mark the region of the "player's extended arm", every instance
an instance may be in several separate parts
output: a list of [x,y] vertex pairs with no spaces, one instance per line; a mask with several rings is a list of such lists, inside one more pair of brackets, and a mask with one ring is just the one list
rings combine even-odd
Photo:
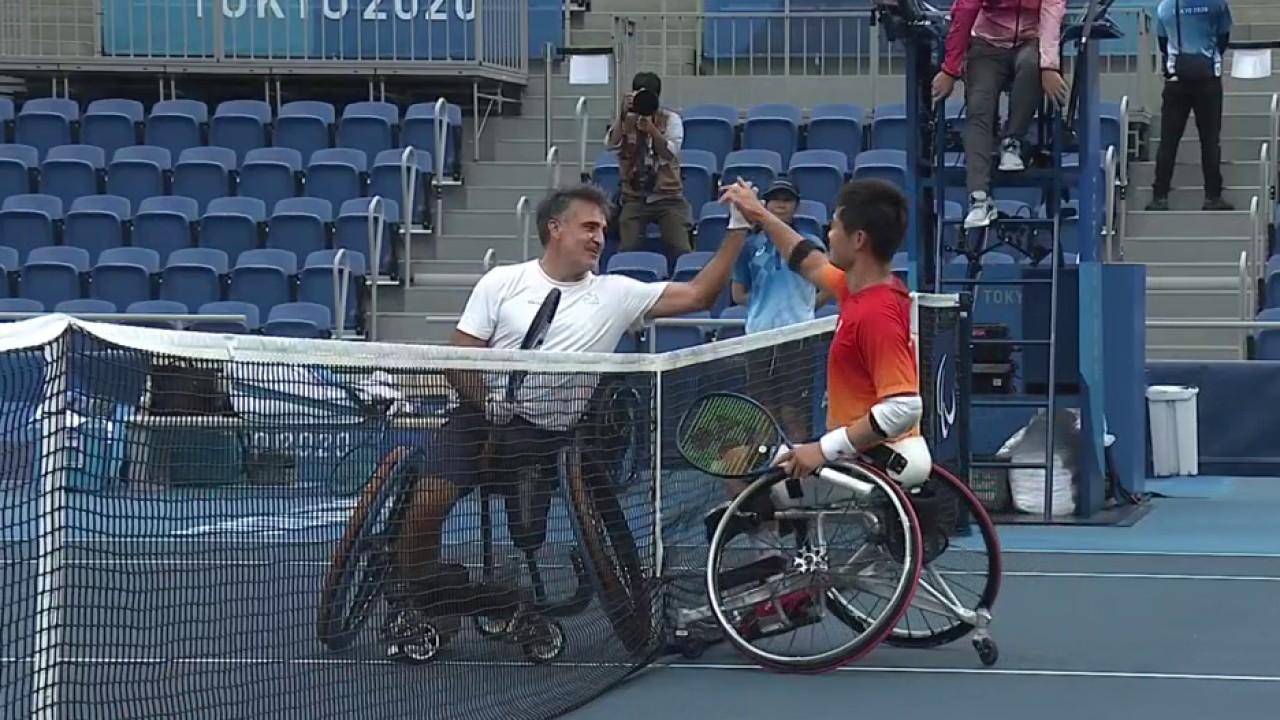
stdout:
[[843,273],[830,264],[819,246],[801,235],[793,228],[771,213],[749,187],[741,183],[726,187],[722,199],[733,203],[748,221],[760,227],[778,250],[782,259],[794,271],[800,274],[821,290],[834,294],[838,291],[832,285],[842,283]]
[[731,278],[735,262],[743,246],[746,235],[746,228],[728,230],[720,247],[706,266],[687,282],[670,282],[648,315],[652,318],[670,317],[710,309]]

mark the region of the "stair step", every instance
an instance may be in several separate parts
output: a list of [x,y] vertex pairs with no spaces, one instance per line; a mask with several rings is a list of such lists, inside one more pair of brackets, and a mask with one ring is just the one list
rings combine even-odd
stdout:
[[[1270,140],[1262,137],[1252,138],[1231,138],[1223,137],[1220,143],[1221,161],[1226,162],[1257,162],[1260,158],[1260,152],[1263,144]],[[1201,141],[1196,137],[1184,137],[1179,145],[1176,158],[1191,162],[1197,162],[1201,156]],[[1153,138],[1150,149],[1153,158],[1159,147],[1159,141]]]
[[[1225,105],[1224,97],[1224,110],[1221,134],[1222,138],[1270,138],[1272,131],[1272,119],[1267,111],[1256,113],[1245,113],[1235,108]],[[1196,124],[1194,114],[1189,120],[1184,130],[1184,138],[1193,135],[1196,131]],[[1157,137],[1161,136],[1161,129],[1160,118],[1153,118],[1153,136]]]
[[507,161],[483,160],[478,162],[473,162],[466,165],[466,185],[471,186],[498,186],[502,185],[536,187],[546,183],[547,172],[545,161]]
[[1237,360],[1242,359],[1240,350],[1237,346],[1214,345],[1165,345],[1148,342],[1146,348],[1146,356],[1148,360],[1218,361]]
[[1174,210],[1162,212],[1148,212],[1131,209],[1126,218],[1126,231],[1129,237],[1146,237],[1159,238],[1194,237],[1251,238],[1254,230],[1252,218],[1247,210],[1208,213],[1198,209],[1190,211]]
[[509,235],[513,237],[518,236],[521,229],[514,211],[514,206],[509,210],[476,210],[450,209],[447,205],[440,223],[440,237]]
[[[1169,202],[1171,209],[1188,211],[1201,209],[1205,198],[1204,187],[1198,184],[1193,186],[1175,187],[1170,191]],[[1252,186],[1240,187],[1226,186],[1223,190],[1223,197],[1238,210],[1242,209],[1247,210],[1253,197],[1261,197],[1261,192],[1256,184]],[[1129,187],[1128,203],[1130,208],[1139,209],[1145,208],[1152,199],[1154,191],[1150,185]]]
[[1171,318],[1204,317],[1226,319],[1238,319],[1240,315],[1240,288],[1228,290],[1146,290],[1147,318],[1164,317]]
[[[1262,164],[1255,160],[1246,162],[1224,162],[1219,165],[1225,186],[1257,186],[1261,180]],[[1203,184],[1203,171],[1198,159],[1190,157],[1185,153],[1180,153],[1182,161],[1175,163],[1172,178],[1172,186],[1177,187],[1199,186]],[[1131,194],[1135,187],[1149,187],[1154,184],[1156,163],[1152,160],[1131,162],[1128,169]]]
[[1168,264],[1174,266],[1207,264],[1215,267],[1219,265],[1237,268],[1240,252],[1251,253],[1252,241],[1249,237],[1237,238],[1205,237],[1139,237],[1129,236],[1124,239],[1125,260],[1129,262]]
[[[495,159],[505,161],[536,161],[545,159],[547,152],[544,138],[499,138],[496,143],[495,152]],[[577,161],[581,154],[579,150],[577,137],[559,137],[552,140],[553,144],[559,148],[559,159],[565,163],[572,163],[572,167],[576,169]],[[586,152],[587,168],[604,148],[603,135],[594,139],[588,138]]]

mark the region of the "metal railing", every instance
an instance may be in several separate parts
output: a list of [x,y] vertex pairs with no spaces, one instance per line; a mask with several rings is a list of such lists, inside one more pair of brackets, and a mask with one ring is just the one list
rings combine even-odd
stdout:
[[370,303],[369,340],[377,340],[378,297],[380,284],[377,279],[379,275],[386,222],[384,200],[379,196],[371,197],[368,205],[367,226],[370,255],[368,273],[374,280],[370,284]]
[[1104,257],[1104,262],[1115,262],[1123,259],[1123,247],[1121,246],[1119,256],[1116,252],[1116,222],[1117,172],[1117,154],[1115,146],[1109,146],[1106,151],[1105,160],[1105,180],[1106,186],[1103,234],[1105,252]]
[[548,150],[545,158],[546,174],[546,190],[552,190],[558,187],[560,183],[560,171],[559,148],[553,145]]
[[1273,93],[1271,97],[1270,110],[1271,122],[1270,145],[1271,149],[1270,160],[1270,167],[1268,173],[1268,180],[1270,191],[1265,197],[1273,204],[1280,201],[1280,197],[1276,192],[1277,175],[1280,171],[1280,93]]
[[578,125],[578,179],[585,182],[588,178],[586,152],[590,120],[587,99],[584,95],[577,100],[575,107],[575,115]]
[[517,232],[520,238],[522,250],[521,260],[526,262],[530,257],[530,241],[532,222],[533,218],[530,209],[530,202],[528,196],[522,196],[517,200],[515,211],[517,227]]

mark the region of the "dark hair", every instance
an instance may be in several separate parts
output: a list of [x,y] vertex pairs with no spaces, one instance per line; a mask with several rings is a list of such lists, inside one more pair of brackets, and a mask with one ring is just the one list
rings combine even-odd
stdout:
[[906,231],[907,221],[907,199],[900,189],[887,181],[876,179],[863,179],[847,182],[841,190],[837,202],[836,216],[847,234],[860,230],[866,232],[869,237],[873,255],[883,262],[890,262],[902,245]]
[[632,91],[648,90],[657,96],[661,97],[662,83],[657,74],[649,71],[640,71],[633,77],[632,86]]
[[595,184],[583,183],[565,188],[558,188],[551,191],[539,202],[536,211],[536,221],[538,236],[542,246],[546,247],[549,241],[549,224],[551,220],[562,217],[575,200],[595,205],[608,217],[611,213],[611,203],[607,194]]

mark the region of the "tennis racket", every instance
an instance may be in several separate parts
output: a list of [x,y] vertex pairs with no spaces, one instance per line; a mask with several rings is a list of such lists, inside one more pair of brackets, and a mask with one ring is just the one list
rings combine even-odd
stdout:
[[699,397],[681,418],[676,432],[677,448],[683,458],[698,470],[718,477],[740,479],[757,477],[775,469],[773,462],[781,448],[791,446],[784,432],[770,412],[756,401],[739,393],[715,392]]
[[[552,322],[556,314],[561,296],[561,291],[554,287],[549,292],[534,316],[520,346],[520,350],[535,350],[540,348],[545,340]],[[514,402],[516,393],[527,375],[527,371],[519,370],[512,372],[508,379],[506,394],[506,401]]]

